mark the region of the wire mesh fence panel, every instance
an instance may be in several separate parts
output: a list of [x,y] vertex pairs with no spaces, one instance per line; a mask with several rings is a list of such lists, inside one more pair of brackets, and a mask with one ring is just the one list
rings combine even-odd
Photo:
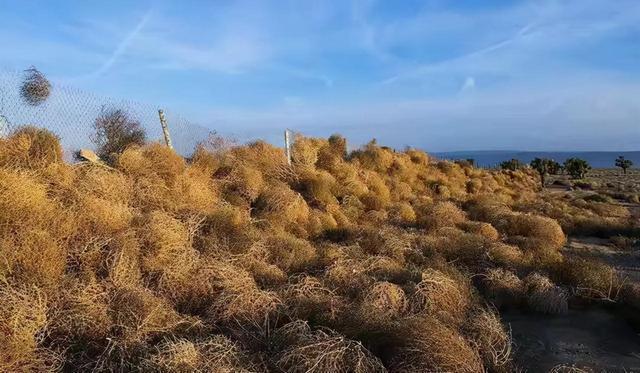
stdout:
[[[20,94],[25,77],[24,72],[10,71],[0,71],[0,136],[5,136],[15,129],[25,125],[33,125],[45,128],[59,136],[63,147],[68,154],[82,148],[95,150],[95,120],[106,110],[123,110],[131,120],[139,122],[146,133],[148,141],[165,141],[160,123],[157,106],[150,104],[104,97],[61,84],[52,84],[50,93],[44,101],[35,105],[30,103]],[[192,152],[197,143],[206,139],[210,130],[194,123],[172,111],[164,109],[174,147],[179,154],[187,155]]]

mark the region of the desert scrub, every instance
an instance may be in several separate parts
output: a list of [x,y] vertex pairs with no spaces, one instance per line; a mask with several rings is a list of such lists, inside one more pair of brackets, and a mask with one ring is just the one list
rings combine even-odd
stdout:
[[320,330],[312,331],[306,322],[296,321],[284,326],[276,331],[278,339],[287,341],[287,347],[277,355],[276,365],[285,371],[292,372],[346,372],[364,373],[369,372],[385,372],[386,370],[380,360],[374,356],[361,343],[349,339],[331,330]]
[[556,273],[558,262],[537,259],[557,250],[564,237],[552,221],[538,215],[566,217],[579,210],[586,217],[596,216],[583,199],[581,208],[555,199],[534,212],[536,178],[525,170],[510,173],[489,171],[449,162],[434,163],[423,151],[397,151],[371,143],[349,154],[342,139],[299,139],[290,167],[282,150],[261,141],[245,144],[201,146],[190,160],[159,144],[130,145],[112,152],[111,166],[87,164],[69,165],[62,162],[59,143],[53,134],[34,129],[0,140],[0,294],[5,301],[0,312],[0,335],[5,342],[0,351],[0,371],[37,371],[46,366],[62,366],[64,370],[157,371],[205,371],[213,366],[222,371],[314,371],[375,372],[393,368],[399,371],[459,371],[506,370],[510,358],[509,343],[495,313],[482,305],[471,280],[485,299],[498,305],[529,304],[541,311],[556,310],[563,294],[548,278],[519,279],[535,264],[542,273]]
[[543,313],[550,314],[566,314],[568,311],[567,294],[564,290],[558,287],[547,277],[538,273],[533,273],[524,278],[524,284],[527,300],[527,304],[532,310]]
[[405,338],[391,363],[392,371],[404,372],[435,371],[484,372],[484,367],[480,355],[472,346],[469,340],[464,337],[457,329],[450,327],[433,317],[415,317],[404,320],[400,327],[400,332]]

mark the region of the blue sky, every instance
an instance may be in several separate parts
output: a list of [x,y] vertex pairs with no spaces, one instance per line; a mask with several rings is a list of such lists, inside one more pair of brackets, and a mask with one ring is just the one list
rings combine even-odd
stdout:
[[392,146],[416,145],[430,151],[482,149],[563,150],[640,150],[640,0],[546,0],[516,1],[482,0],[224,1],[36,1],[0,0],[0,69],[22,69],[34,64],[53,80],[104,95],[157,103],[220,132],[276,140],[285,126],[312,135],[326,136],[339,131],[357,144],[373,137]]

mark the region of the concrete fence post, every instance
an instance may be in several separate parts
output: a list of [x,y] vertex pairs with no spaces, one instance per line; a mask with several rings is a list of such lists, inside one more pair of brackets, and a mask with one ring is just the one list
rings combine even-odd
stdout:
[[0,114],[0,138],[3,138],[8,136],[10,132],[10,127],[9,122],[4,115]]
[[164,113],[162,109],[157,110],[159,114],[159,118],[163,133],[165,142],[167,146],[171,149],[173,149],[173,148],[169,132],[168,127]]
[[285,148],[285,152],[288,164],[291,165],[292,161],[291,148],[289,129],[285,129],[284,134]]

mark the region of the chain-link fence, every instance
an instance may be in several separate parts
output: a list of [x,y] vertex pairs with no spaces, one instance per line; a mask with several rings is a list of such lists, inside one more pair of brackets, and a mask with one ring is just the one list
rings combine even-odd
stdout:
[[46,128],[60,137],[63,147],[68,154],[82,148],[95,150],[95,145],[92,139],[95,132],[94,123],[104,110],[119,109],[125,111],[131,119],[138,121],[145,130],[148,141],[163,141],[163,134],[158,113],[158,109],[163,109],[166,119],[174,148],[181,154],[189,156],[197,143],[207,138],[211,130],[195,124],[166,108],[162,108],[149,104],[103,97],[68,86],[52,83],[50,94],[41,104],[33,105],[25,101],[21,94],[21,89],[25,76],[24,72],[14,71],[0,71],[0,137],[23,125],[33,125]]

